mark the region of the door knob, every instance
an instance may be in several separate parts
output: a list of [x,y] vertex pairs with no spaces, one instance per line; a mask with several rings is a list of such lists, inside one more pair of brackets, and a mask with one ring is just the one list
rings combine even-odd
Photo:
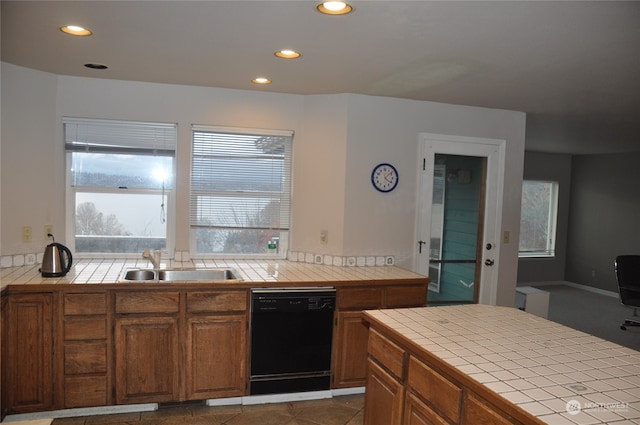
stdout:
[[485,263],[486,266],[490,266],[494,265],[494,260],[492,259],[486,259],[484,263]]
[[491,243],[487,243],[486,245],[486,249],[489,250],[490,250],[494,247],[493,246]]

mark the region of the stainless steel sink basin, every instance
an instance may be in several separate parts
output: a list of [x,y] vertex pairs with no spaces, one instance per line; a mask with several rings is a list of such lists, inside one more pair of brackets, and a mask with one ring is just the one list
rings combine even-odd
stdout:
[[231,269],[191,269],[187,270],[181,269],[183,270],[158,270],[157,274],[158,276],[158,280],[167,281],[213,281],[236,280],[238,279]]
[[241,280],[233,269],[227,268],[222,269],[162,269],[158,270],[148,269],[133,269],[125,270],[118,281],[124,282],[129,281],[160,281],[164,282],[179,281],[196,281],[217,282],[233,280]]
[[153,270],[137,269],[133,269],[131,270],[127,270],[121,280],[131,280],[135,281],[146,280],[155,280],[155,273]]

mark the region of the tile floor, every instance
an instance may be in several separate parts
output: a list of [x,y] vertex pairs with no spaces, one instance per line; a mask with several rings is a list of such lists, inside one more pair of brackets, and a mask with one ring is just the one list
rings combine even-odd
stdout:
[[187,404],[169,407],[162,407],[156,411],[55,419],[51,425],[100,425],[111,424],[134,425],[363,425],[364,394],[357,395],[339,396],[332,399],[266,404],[260,405],[211,407],[201,404]]

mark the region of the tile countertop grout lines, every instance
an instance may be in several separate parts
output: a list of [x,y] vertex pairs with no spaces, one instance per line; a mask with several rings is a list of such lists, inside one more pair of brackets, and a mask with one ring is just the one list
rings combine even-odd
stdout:
[[[629,419],[640,424],[640,352],[616,344],[512,308],[476,305],[374,311],[370,314],[404,337],[438,357],[507,400],[551,424],[595,423],[612,423]],[[574,400],[583,407],[578,416],[567,413],[567,405]],[[472,337],[472,344],[464,340]]]
[[[260,284],[271,284],[297,282],[309,282],[309,286],[314,286],[313,282],[339,282],[377,280],[424,279],[426,277],[396,266],[352,267],[305,263],[283,260],[203,259],[195,259],[182,262],[164,260],[161,264],[161,268],[197,268],[201,269],[220,268],[234,268],[243,280]],[[9,285],[56,284],[101,284],[116,283],[123,270],[134,268],[151,268],[147,259],[99,259],[76,259],[69,273],[63,277],[43,278],[39,271],[40,265],[20,266],[0,269],[0,290]]]

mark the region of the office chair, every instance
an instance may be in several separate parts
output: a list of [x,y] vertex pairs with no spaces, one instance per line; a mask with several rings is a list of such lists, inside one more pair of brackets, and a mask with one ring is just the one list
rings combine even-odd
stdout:
[[640,326],[640,317],[637,316],[636,309],[640,307],[640,255],[619,255],[615,261],[615,270],[621,303],[626,306],[634,309],[634,318],[626,319],[620,327],[623,331],[628,326]]

